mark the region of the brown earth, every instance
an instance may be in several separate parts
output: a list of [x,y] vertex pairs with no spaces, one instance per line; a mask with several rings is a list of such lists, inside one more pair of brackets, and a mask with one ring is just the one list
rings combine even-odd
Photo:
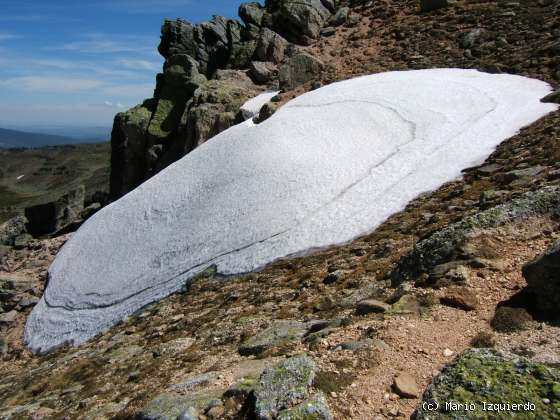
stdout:
[[[437,290],[410,288],[392,289],[386,275],[392,264],[420,238],[480,210],[545,185],[557,185],[560,174],[560,112],[554,112],[500,145],[482,166],[465,170],[464,177],[416,199],[373,232],[348,244],[323,250],[306,257],[285,259],[271,264],[260,272],[226,279],[199,278],[183,293],[172,295],[78,348],[63,348],[44,356],[31,355],[20,342],[23,324],[30,307],[20,309],[14,322],[0,326],[1,333],[7,343],[0,366],[0,414],[9,418],[128,418],[169,386],[204,373],[212,373],[206,384],[179,392],[187,394],[199,390],[222,390],[234,382],[287,354],[308,352],[320,366],[316,386],[326,392],[335,419],[366,419],[410,416],[418,400],[398,398],[391,388],[395,375],[404,372],[412,375],[422,390],[436,373],[460,351],[471,346],[471,341],[479,332],[491,332],[497,348],[510,350],[547,363],[559,364],[560,328],[535,320],[529,329],[510,333],[493,333],[489,325],[498,304],[518,293],[525,286],[520,267],[560,237],[558,221],[543,217],[483,232],[472,239],[472,246],[485,250],[491,263],[484,268],[465,268],[466,281],[461,292],[479,302],[474,310],[466,311],[438,303],[455,285]],[[388,70],[455,66],[522,74],[557,83],[560,58],[546,48],[560,36],[560,2],[460,2],[446,10],[420,15],[415,1],[394,1],[353,9],[361,17],[356,25],[339,27],[333,37],[322,39],[309,49],[329,64],[323,83],[362,74]],[[339,328],[328,329],[309,342],[295,341],[270,350],[259,358],[240,356],[237,346],[276,319],[306,320],[342,318]],[[0,278],[14,276],[29,283],[21,293],[40,296],[47,266],[66,237],[36,242],[21,251],[9,250],[2,258]],[[410,297],[407,311],[397,304],[390,313],[358,316],[353,312],[357,301],[369,297],[392,302],[402,293]],[[477,27],[487,28],[484,42],[468,52],[460,46],[461,33]],[[335,350],[340,342],[371,339],[370,345],[358,350]],[[544,167],[536,176],[512,176],[510,171],[537,167]],[[240,408],[235,402],[226,407],[226,418],[237,418]],[[342,274],[335,283],[326,286],[322,280],[333,270]],[[490,203],[480,200],[482,192],[501,191]],[[284,100],[310,89],[310,84],[294,92],[284,93]]]

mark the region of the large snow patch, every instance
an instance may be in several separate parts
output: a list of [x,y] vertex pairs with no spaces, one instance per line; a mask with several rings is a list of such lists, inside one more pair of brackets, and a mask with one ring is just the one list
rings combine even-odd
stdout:
[[292,100],[259,126],[244,123],[226,130],[116,202],[100,211],[81,227],[61,250],[49,270],[50,279],[47,289],[27,321],[25,339],[31,349],[42,352],[67,341],[77,345],[148,304],[182,288],[191,277],[214,264],[222,274],[248,272],[284,256],[347,241],[374,228],[418,195],[460,175],[460,170],[483,160],[501,141],[557,107],[538,101],[552,90],[545,82],[509,75],[492,75],[470,70],[442,69],[378,74],[335,83]]

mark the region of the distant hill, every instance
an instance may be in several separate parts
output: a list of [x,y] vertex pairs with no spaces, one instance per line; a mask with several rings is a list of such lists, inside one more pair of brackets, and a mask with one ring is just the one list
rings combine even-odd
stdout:
[[[76,128],[76,132],[71,135],[67,135],[68,130],[64,131],[64,135],[52,133],[48,134],[41,132],[21,131],[12,129],[0,128],[0,148],[33,148],[46,146],[63,145],[89,142],[108,141],[110,134],[106,134],[104,129],[98,128],[84,129]],[[51,127],[50,132],[55,131]]]
[[19,213],[27,206],[44,203],[55,199],[80,185],[84,185],[86,189],[86,201],[93,201],[92,196],[97,192],[108,192],[109,184],[110,142],[103,143],[50,146],[35,148],[24,148],[0,149],[0,223]]

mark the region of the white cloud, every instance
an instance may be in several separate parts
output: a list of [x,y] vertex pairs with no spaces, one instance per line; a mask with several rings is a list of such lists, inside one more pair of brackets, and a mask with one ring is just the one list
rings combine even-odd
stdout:
[[33,92],[77,92],[90,90],[104,85],[103,81],[93,79],[73,78],[54,76],[46,76],[38,75],[36,76],[24,76],[0,81],[0,85],[12,88],[17,88]]
[[118,62],[124,67],[137,70],[142,70],[157,71],[161,70],[162,66],[161,61],[152,61],[140,59],[122,59]]
[[103,54],[112,53],[135,52],[144,52],[153,50],[155,41],[151,37],[135,36],[125,36],[114,34],[97,33],[86,35],[84,39],[71,42],[56,46],[53,49],[72,51],[89,54]]
[[114,104],[110,101],[104,101],[104,104],[110,107],[114,106],[112,105]]

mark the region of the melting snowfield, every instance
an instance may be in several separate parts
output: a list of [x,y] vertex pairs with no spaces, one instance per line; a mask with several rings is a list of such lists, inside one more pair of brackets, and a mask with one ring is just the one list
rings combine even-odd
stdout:
[[240,124],[220,134],[133,191],[93,216],[64,246],[49,270],[50,280],[43,297],[29,317],[24,336],[31,350],[45,351],[66,342],[77,345],[148,304],[181,289],[190,278],[213,264],[222,274],[246,273],[284,256],[350,240],[373,229],[423,191],[432,190],[460,175],[462,169],[484,160],[500,142],[557,107],[538,101],[552,90],[545,82],[509,75],[492,75],[470,70],[442,69],[377,74],[336,83],[297,97],[260,125]]

